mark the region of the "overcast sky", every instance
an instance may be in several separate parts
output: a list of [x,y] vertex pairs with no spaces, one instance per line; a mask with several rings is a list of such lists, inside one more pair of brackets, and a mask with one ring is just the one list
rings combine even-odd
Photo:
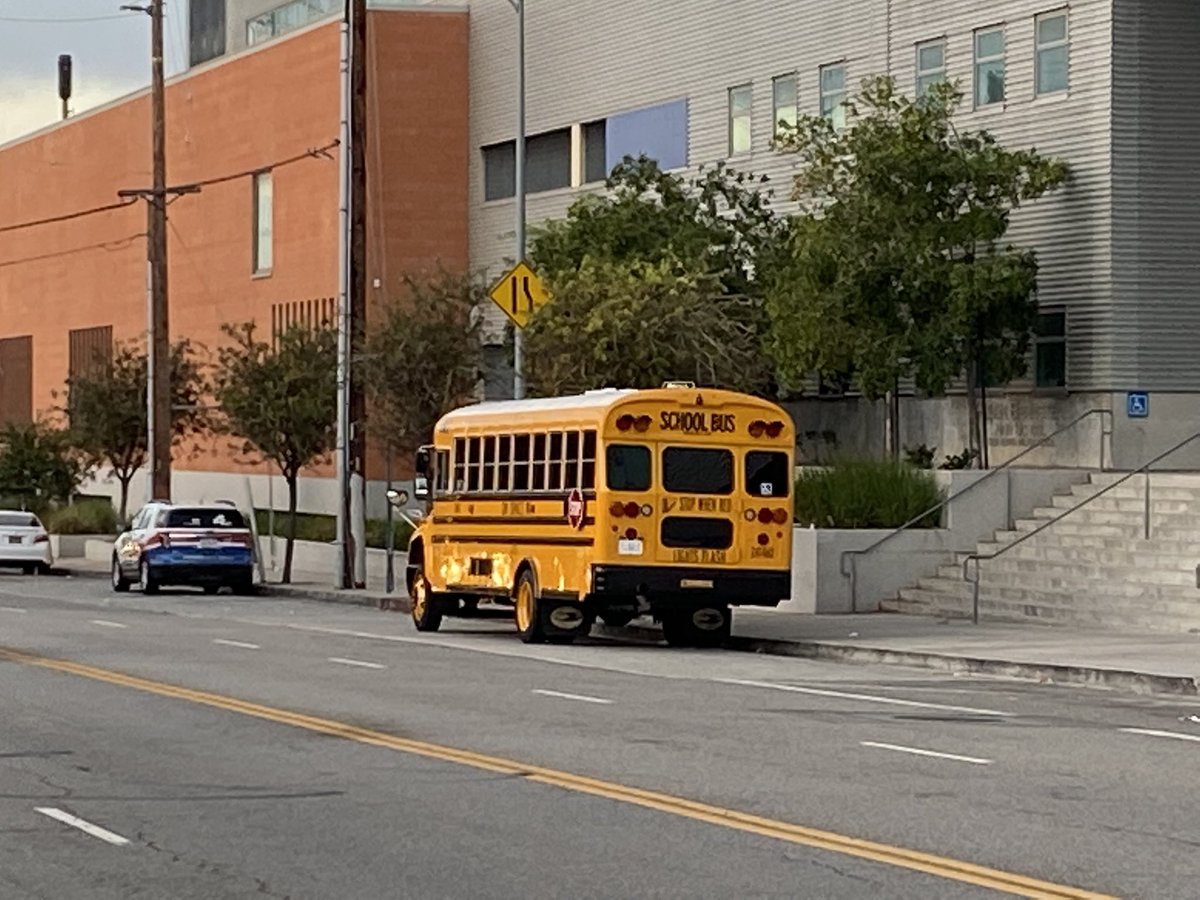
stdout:
[[[74,87],[71,104],[72,112],[81,112],[149,84],[150,76],[150,31],[148,15],[119,11],[123,2],[144,4],[144,0],[0,0],[0,144],[59,120],[61,105],[57,95],[57,59],[62,52],[73,55]],[[164,35],[167,75],[181,70],[186,56],[187,26],[187,0],[166,0]]]

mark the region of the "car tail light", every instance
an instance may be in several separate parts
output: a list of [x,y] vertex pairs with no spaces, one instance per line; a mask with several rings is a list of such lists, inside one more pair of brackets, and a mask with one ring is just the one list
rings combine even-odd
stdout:
[[166,532],[155,532],[148,536],[143,546],[148,549],[159,546],[165,549],[170,549],[171,544],[170,537]]
[[771,509],[764,507],[758,511],[757,518],[758,522],[764,525],[771,524],[774,520],[774,515]]
[[35,536],[32,543],[38,544],[45,543],[49,542],[49,535],[45,533],[40,533]]
[[240,544],[247,547],[253,547],[253,537],[248,533],[236,533],[222,537],[223,540],[230,543]]
[[786,509],[778,508],[773,511],[773,520],[775,524],[780,525],[785,524],[788,518],[788,513]]

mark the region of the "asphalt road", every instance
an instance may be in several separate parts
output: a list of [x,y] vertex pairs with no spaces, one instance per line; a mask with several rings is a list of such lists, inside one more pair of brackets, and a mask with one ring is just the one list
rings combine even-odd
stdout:
[[0,578],[0,898],[283,897],[962,897],[1077,889],[1128,897],[1196,897],[1200,880],[1200,703],[906,670],[595,641],[570,647],[526,647],[504,623],[453,619],[438,636],[416,635],[406,617],[367,609],[263,598],[113,595],[102,581]]

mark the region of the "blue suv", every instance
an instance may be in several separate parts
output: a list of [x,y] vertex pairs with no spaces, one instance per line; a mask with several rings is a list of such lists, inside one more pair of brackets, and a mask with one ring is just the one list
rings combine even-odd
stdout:
[[164,502],[150,502],[138,512],[128,530],[116,538],[112,559],[112,588],[118,592],[128,591],[134,583],[146,594],[156,593],[162,586],[193,586],[203,588],[205,593],[214,594],[227,585],[237,594],[248,594],[254,591],[255,540],[245,516],[232,504],[177,505]]

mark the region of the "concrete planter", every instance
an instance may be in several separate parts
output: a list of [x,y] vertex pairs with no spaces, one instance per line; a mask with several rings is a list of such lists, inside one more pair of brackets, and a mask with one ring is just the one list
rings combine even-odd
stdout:
[[[337,582],[338,548],[335,543],[304,541],[299,541],[295,542],[293,561],[293,581],[321,578],[331,584]],[[286,544],[283,538],[276,536],[273,541],[268,537],[260,537],[259,543],[268,583],[278,582],[282,574]],[[382,581],[386,574],[386,549],[367,548],[367,581]],[[397,585],[402,587],[407,556],[404,548],[397,547],[395,554],[394,566]]]

